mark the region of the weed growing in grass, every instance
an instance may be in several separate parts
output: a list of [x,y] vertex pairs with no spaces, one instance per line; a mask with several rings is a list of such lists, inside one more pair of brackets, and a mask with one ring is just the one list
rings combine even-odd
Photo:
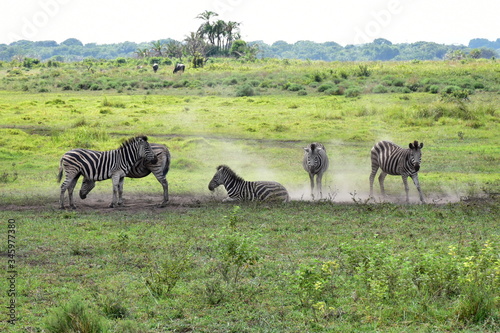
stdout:
[[4,172],[1,174],[0,175],[0,183],[4,184],[11,183],[15,182],[17,180],[18,176],[18,174],[16,170],[15,171],[16,163],[12,163],[12,167],[11,172]]
[[167,296],[184,276],[192,266],[191,260],[191,256],[189,253],[187,245],[185,244],[178,244],[170,246],[168,253],[159,263],[159,264],[155,262],[149,270],[149,275],[145,280],[146,286],[154,297],[162,297]]
[[46,319],[46,327],[48,332],[53,333],[66,333],[70,332],[89,333],[97,333],[104,332],[105,328],[100,316],[96,315],[85,302],[78,298],[74,298],[68,304],[57,309]]
[[240,210],[240,206],[234,206],[231,216],[227,217],[228,221],[228,227],[223,227],[218,234],[212,236],[217,250],[217,256],[218,260],[217,267],[225,282],[238,283],[241,277],[241,271],[246,268],[255,264],[261,259],[262,255],[257,245],[257,241],[258,235],[248,236],[237,230],[237,226],[239,219],[238,215]]

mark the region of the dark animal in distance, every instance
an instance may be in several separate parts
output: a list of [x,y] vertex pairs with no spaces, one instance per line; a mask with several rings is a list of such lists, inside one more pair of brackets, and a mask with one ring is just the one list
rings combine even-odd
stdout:
[[[151,173],[154,175],[163,188],[163,201],[160,205],[160,207],[166,206],[169,200],[168,193],[168,181],[165,179],[170,167],[171,157],[169,150],[165,145],[153,143],[150,143],[151,148],[157,159],[157,163],[148,162],[143,159],[137,161],[133,167],[129,171],[126,175],[126,177],[133,178],[140,178],[145,177]],[[81,199],[85,199],[90,191],[95,187],[95,181],[90,179],[84,178],[79,194]]]
[[226,165],[220,165],[208,186],[209,190],[214,191],[219,185],[224,185],[228,194],[228,197],[222,201],[252,201],[256,200],[269,201],[281,201],[285,202],[289,201],[289,196],[287,191],[284,186],[276,182],[270,181],[245,181]]
[[155,73],[156,73],[159,67],[160,66],[156,63],[154,63],[152,67],[154,72]]
[[78,179],[82,174],[85,179],[90,179],[94,181],[99,181],[112,178],[113,184],[113,200],[109,207],[115,207],[123,204],[122,196],[123,192],[123,181],[125,176],[139,160],[144,160],[153,164],[157,163],[157,157],[153,153],[146,136],[138,136],[125,141],[118,149],[107,151],[97,151],[85,149],[74,149],[65,153],[60,161],[58,180],[60,182],[65,171],[67,177],[61,186],[60,203],[60,208],[64,210],[64,194],[67,189],[68,192],[70,208],[76,208],[73,201],[73,191]]
[[185,65],[183,64],[177,64],[174,69],[173,72],[174,74],[178,72],[182,72],[183,73],[185,69]]
[[409,149],[405,149],[389,141],[380,141],[371,150],[371,157],[372,171],[369,178],[370,182],[370,197],[373,197],[373,184],[375,176],[379,167],[381,170],[379,177],[379,181],[382,195],[385,197],[384,180],[387,175],[398,175],[402,176],[406,194],[406,202],[409,203],[409,189],[407,179],[410,175],[419,193],[420,201],[424,204],[424,199],[418,179],[418,172],[420,168],[421,160],[421,150],[423,147],[423,143],[419,144],[417,140],[409,144]]
[[310,180],[311,194],[314,198],[314,184],[315,186],[314,178],[316,175],[316,186],[319,193],[320,197],[322,197],[322,179],[324,172],[326,172],[329,166],[329,160],[324,145],[320,143],[312,143],[304,148],[303,167],[306,172],[308,172]]

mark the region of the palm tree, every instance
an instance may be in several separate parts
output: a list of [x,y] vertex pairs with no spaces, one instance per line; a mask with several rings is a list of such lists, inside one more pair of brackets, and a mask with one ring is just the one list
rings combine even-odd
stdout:
[[197,32],[202,38],[207,38],[211,44],[215,45],[215,39],[213,26],[210,20],[213,16],[218,16],[218,14],[212,11],[207,10],[197,16],[196,18],[201,19],[205,21],[199,28]]
[[156,52],[157,55],[161,57],[163,56],[162,51],[164,47],[164,44],[159,40],[151,43],[151,47],[154,52]]
[[240,23],[234,21],[230,21],[226,23],[226,43],[225,48],[226,50],[230,50],[233,41],[239,39],[240,39],[239,29]]
[[145,58],[149,56],[149,49],[145,48],[144,49],[138,48],[134,53],[136,54],[138,58]]

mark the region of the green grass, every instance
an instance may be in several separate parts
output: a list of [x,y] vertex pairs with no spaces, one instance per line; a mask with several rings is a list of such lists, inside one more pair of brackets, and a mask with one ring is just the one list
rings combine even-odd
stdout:
[[[170,332],[174,331],[233,332],[325,331],[342,332],[377,331],[400,332],[498,331],[500,323],[498,197],[500,190],[500,164],[498,64],[492,61],[388,63],[335,63],[264,60],[254,63],[218,61],[176,77],[161,71],[159,75],[102,62],[92,75],[75,63],[53,68],[11,71],[7,63],[0,70],[0,169],[0,218],[6,222],[0,249],[7,265],[7,220],[16,220],[17,305],[19,321],[12,332],[57,331],[56,327],[69,327],[68,318],[78,318],[82,330],[120,332]],[[116,149],[125,138],[144,133],[154,142],[167,144],[173,157],[169,175],[171,204],[163,210],[153,206],[161,201],[161,187],[153,177],[125,180],[124,194],[126,209],[104,209],[111,197],[111,181],[98,182],[87,203],[77,198],[75,211],[57,211],[60,190],[56,178],[60,157],[71,148]],[[427,205],[399,205],[405,193],[400,177],[386,177],[386,188],[392,204],[378,198],[367,204],[371,146],[384,138],[405,147],[415,139],[424,143],[420,181]],[[221,203],[225,190],[211,194],[206,187],[218,164],[227,164],[246,180],[277,180],[288,188],[294,201],[286,205],[242,204],[240,209]],[[308,178],[301,165],[304,146],[313,141],[322,142],[327,148],[331,166],[325,177],[326,201],[310,201]],[[442,92],[451,85],[467,90],[469,101]],[[256,95],[236,98],[236,92],[246,84]],[[8,304],[6,279],[2,283],[1,305]],[[419,202],[414,186],[410,184],[411,203]],[[89,89],[74,89],[81,83],[89,82]],[[92,84],[100,85],[103,90],[89,90]],[[0,329],[12,328],[3,320]]]
[[[210,202],[199,205],[131,213],[117,210],[102,215],[91,211],[65,212],[50,209],[1,212],[1,220],[16,219],[17,296],[19,321],[14,332],[23,332],[29,327],[40,331],[48,324],[48,315],[52,318],[77,297],[86,310],[101,319],[109,331],[120,332],[121,325],[133,325],[136,332],[159,332],[192,330],[206,332],[246,331],[250,332],[273,331],[361,331],[420,332],[424,328],[445,332],[465,330],[495,332],[500,324],[498,297],[498,252],[500,248],[497,204],[482,202],[467,204],[401,206],[391,204],[375,205],[296,202],[286,205],[268,205],[246,204],[235,210],[233,205]],[[476,321],[468,290],[477,284],[482,285],[485,317]],[[177,276],[167,275],[161,283],[168,292],[156,294],[149,281],[152,273],[161,274],[160,266],[176,267]]]

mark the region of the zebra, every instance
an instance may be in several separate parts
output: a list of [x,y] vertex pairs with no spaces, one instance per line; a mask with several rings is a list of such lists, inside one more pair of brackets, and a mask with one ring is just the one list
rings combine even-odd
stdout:
[[152,67],[154,72],[155,74],[159,68],[159,65],[156,63],[154,63]]
[[175,68],[174,66],[173,74],[177,73],[175,72],[180,72],[184,73],[185,69],[185,65],[183,64],[176,64]]
[[316,181],[317,189],[319,192],[320,197],[322,197],[322,179],[324,172],[326,172],[329,166],[329,160],[324,145],[320,143],[312,143],[303,149],[305,150],[302,164],[305,171],[309,174],[311,190],[311,194],[314,198],[314,176],[316,176]]
[[401,175],[406,193],[406,202],[409,203],[409,188],[407,180],[408,176],[411,177],[419,193],[420,202],[425,203],[418,179],[418,172],[420,168],[421,160],[421,150],[423,147],[423,143],[419,144],[417,140],[409,144],[409,149],[405,149],[389,141],[380,141],[371,150],[371,159],[372,169],[370,177],[370,197],[373,197],[373,185],[374,179],[379,167],[381,170],[379,177],[379,181],[382,195],[386,196],[383,182],[387,174],[392,175]]
[[224,185],[229,196],[223,200],[224,202],[229,201],[253,201],[253,200],[280,201],[289,202],[289,196],[287,191],[284,186],[276,182],[270,181],[245,181],[226,165],[221,165],[216,168],[217,171],[208,186],[210,191],[214,191],[219,185]]
[[109,207],[115,207],[123,204],[122,196],[123,190],[123,181],[125,176],[138,160],[143,159],[148,162],[153,164],[157,162],[157,157],[153,153],[146,136],[137,136],[126,141],[117,149],[109,151],[96,151],[85,149],[74,149],[65,153],[60,161],[58,180],[60,183],[64,171],[67,177],[61,186],[60,203],[60,208],[64,210],[64,194],[67,189],[68,192],[70,208],[76,208],[73,201],[73,191],[79,177],[83,175],[85,179],[90,179],[96,181],[104,180],[111,178],[113,182],[113,200]]
[[[149,163],[142,159],[138,160],[126,175],[126,177],[135,178],[140,178],[145,177],[152,172],[163,187],[163,201],[160,205],[160,207],[165,207],[169,201],[168,192],[168,181],[165,179],[170,167],[171,157],[169,150],[165,145],[153,143],[150,143],[153,152],[157,158],[157,163]],[[85,199],[90,191],[95,187],[95,181],[90,179],[84,178],[79,194],[81,199]]]

